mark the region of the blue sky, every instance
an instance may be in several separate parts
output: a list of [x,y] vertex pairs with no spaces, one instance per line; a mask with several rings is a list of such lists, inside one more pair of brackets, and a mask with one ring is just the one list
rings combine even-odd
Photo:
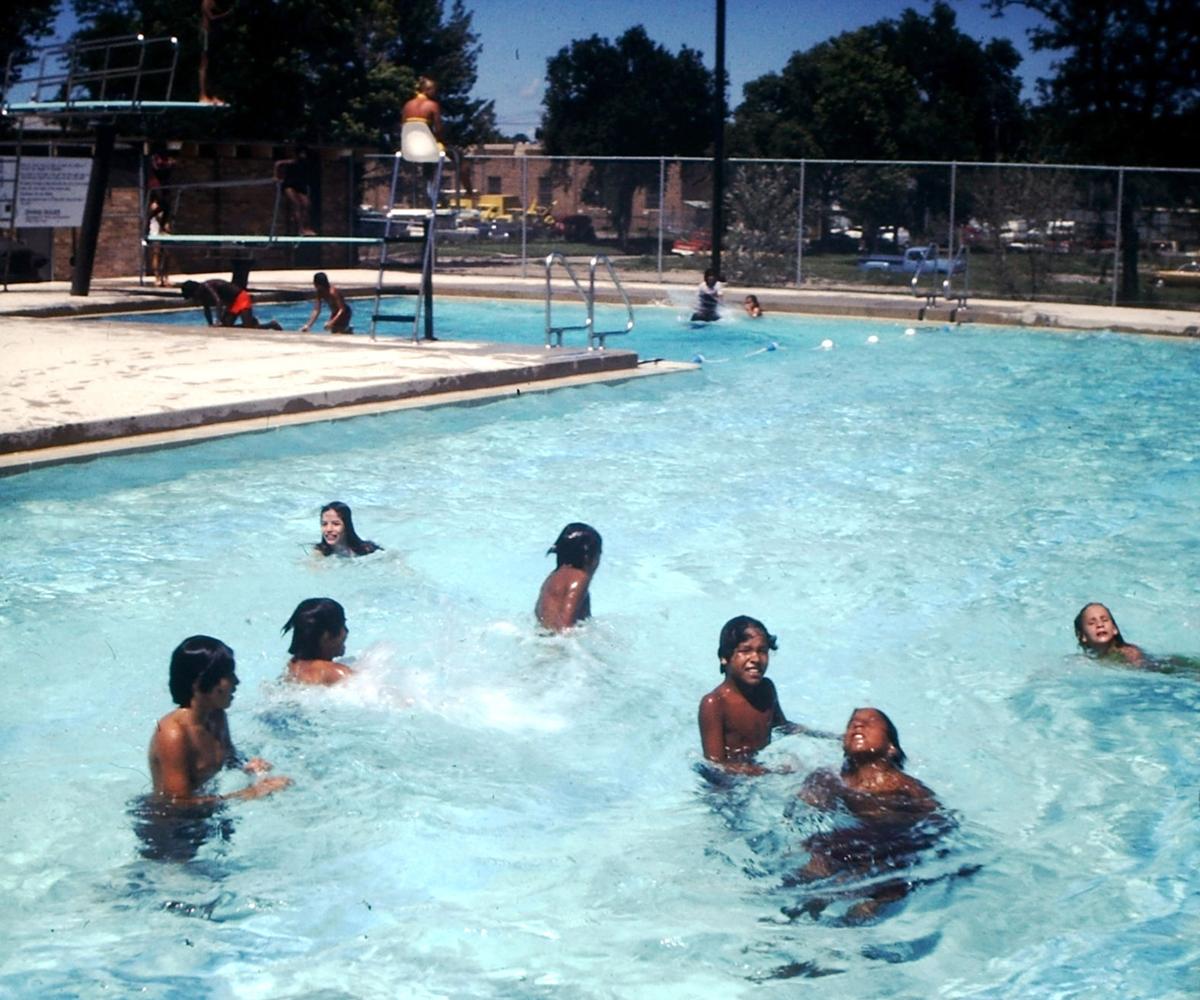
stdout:
[[[532,136],[540,121],[545,61],[572,41],[596,34],[612,40],[639,22],[655,42],[674,52],[684,45],[702,51],[707,66],[712,67],[715,47],[715,2],[708,0],[464,0],[482,45],[475,96],[495,100],[499,128],[506,133],[524,132]],[[726,66],[730,77],[729,106],[740,103],[743,84],[766,73],[781,70],[793,52],[806,49],[841,32],[895,16],[910,7],[922,13],[930,8],[929,0],[839,0],[726,0]],[[1050,56],[1030,52],[1025,31],[1037,18],[1023,10],[1011,10],[995,20],[978,0],[950,0],[961,31],[979,39],[1010,38],[1024,58],[1020,71],[1027,82],[1025,96],[1032,97],[1035,78],[1050,73]]]

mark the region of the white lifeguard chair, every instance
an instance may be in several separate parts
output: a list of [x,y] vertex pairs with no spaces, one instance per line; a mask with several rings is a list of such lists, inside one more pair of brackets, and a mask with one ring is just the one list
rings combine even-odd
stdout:
[[[425,326],[424,339],[435,339],[432,329],[432,274],[436,251],[436,226],[443,168],[447,155],[426,120],[414,119],[402,123],[400,150],[395,154],[383,244],[380,253],[380,261],[370,331],[373,337],[379,322],[412,322],[413,340],[419,340],[422,305],[425,311]],[[394,239],[391,226],[403,224],[406,232],[409,224],[418,221],[424,226],[424,248],[420,288],[416,290],[416,302],[412,314],[380,313],[379,308],[383,290],[384,274],[388,259],[388,242]],[[429,209],[395,209],[401,159],[416,164],[432,165],[434,169],[427,185]]]

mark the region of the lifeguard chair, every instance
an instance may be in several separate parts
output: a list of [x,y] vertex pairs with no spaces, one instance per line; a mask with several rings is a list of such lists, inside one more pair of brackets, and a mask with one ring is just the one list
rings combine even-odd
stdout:
[[[370,332],[373,337],[379,322],[411,322],[413,326],[413,339],[417,341],[423,305],[425,314],[424,339],[434,340],[432,316],[433,301],[432,276],[436,252],[438,202],[446,153],[427,122],[423,120],[409,120],[402,123],[400,150],[395,154],[389,196],[389,207],[386,217]],[[381,313],[380,309],[389,243],[397,240],[391,227],[403,225],[406,232],[409,225],[419,222],[424,227],[424,247],[420,288],[416,290],[416,302],[412,314]],[[399,209],[395,208],[401,160],[433,167],[427,186],[429,205],[427,209]]]

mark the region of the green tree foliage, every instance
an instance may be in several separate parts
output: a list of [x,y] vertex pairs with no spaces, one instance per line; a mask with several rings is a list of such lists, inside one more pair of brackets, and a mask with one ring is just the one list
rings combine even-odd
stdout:
[[[228,0],[217,8],[228,15],[216,19],[210,36],[208,90],[228,103],[228,109],[210,115],[179,116],[161,125],[169,133],[325,143],[342,142],[392,148],[398,140],[399,107],[413,92],[418,74],[437,78],[448,138],[462,145],[495,135],[493,103],[469,97],[475,82],[478,40],[461,0],[453,0],[448,13],[442,0],[280,0],[270,3]],[[150,36],[173,35],[180,39],[180,60],[175,94],[183,99],[196,94],[200,16],[200,0],[74,0],[85,38],[100,38],[140,31]]]
[[[730,151],[740,156],[819,159],[995,160],[1011,155],[1021,137],[1023,117],[1017,68],[1021,59],[1009,41],[992,41],[984,45],[958,30],[954,10],[939,0],[926,16],[908,8],[900,15],[835,37],[791,57],[781,73],[768,74],[747,84],[730,130]],[[925,173],[910,179],[896,168],[847,169],[815,167],[809,175],[819,201],[828,208],[835,199],[860,222],[872,243],[879,225],[902,223],[915,233],[925,228],[930,206],[946,204],[946,177]]]
[[769,74],[747,84],[731,130],[731,146],[736,155],[805,158],[999,159],[1012,152],[1019,137],[1022,118],[1019,81],[1015,73],[1021,59],[1011,43],[995,39],[985,45],[957,30],[954,10],[939,0],[927,16],[908,8],[900,16],[836,36],[790,58],[782,72]]
[[727,275],[746,284],[782,284],[794,276],[796,252],[796,222],[798,210],[798,191],[793,170],[781,166],[756,164],[739,166],[732,177],[727,196],[729,227],[727,238],[728,251],[723,261],[723,269]]
[[19,79],[21,68],[28,61],[32,47],[49,35],[60,6],[59,0],[27,0],[27,2],[7,4],[7,11],[0,20],[0,67],[7,67],[9,58],[13,57],[14,80]]
[[1039,80],[1040,110],[1050,135],[1065,155],[1100,163],[1194,166],[1194,148],[1179,137],[1193,133],[1200,120],[1200,11],[1195,0],[990,0],[989,6],[998,13],[1016,5],[1039,13],[1045,21],[1028,32],[1034,50],[1062,53],[1051,78]]
[[[1063,54],[1053,66],[1054,76],[1039,81],[1041,104],[1038,117],[1050,151],[1059,158],[1099,163],[1168,166],[1195,166],[1193,147],[1185,137],[1195,134],[1200,123],[1200,13],[1195,0],[991,0],[989,6],[998,13],[1015,5],[1040,13],[1044,21],[1028,33],[1035,49]],[[1121,217],[1122,297],[1130,302],[1138,299],[1138,212],[1143,203],[1190,201],[1190,178],[1140,176],[1125,186]]]
[[[649,156],[700,155],[710,145],[715,91],[712,73],[703,66],[700,52],[684,47],[675,55],[653,42],[641,26],[629,29],[614,42],[596,36],[575,41],[548,60],[544,111],[539,136],[547,152],[553,155],[600,156]],[[622,246],[629,232],[633,192],[658,180],[658,163],[594,161],[588,184],[610,210]]]

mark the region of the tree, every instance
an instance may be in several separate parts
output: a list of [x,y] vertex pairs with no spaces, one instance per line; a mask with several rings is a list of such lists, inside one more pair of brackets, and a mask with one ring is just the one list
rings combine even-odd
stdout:
[[[651,41],[643,27],[636,25],[613,42],[596,36],[573,42],[548,60],[544,110],[539,137],[550,155],[599,156],[681,156],[701,154],[709,147],[715,90],[712,73],[704,67],[700,53],[685,46],[675,55]],[[589,183],[610,210],[622,248],[627,242],[635,190],[657,182],[658,163],[596,160],[592,165]]]
[[28,0],[22,3],[10,5],[8,12],[0,22],[0,65],[7,66],[12,56],[14,75],[10,83],[19,79],[22,67],[28,62],[33,46],[50,34],[60,6],[59,0]]
[[[1194,166],[1192,147],[1180,138],[1194,134],[1200,123],[1200,21],[1195,0],[990,0],[989,5],[999,16],[1008,7],[1021,6],[1040,14],[1045,22],[1028,31],[1034,50],[1062,53],[1064,57],[1053,65],[1055,76],[1039,80],[1040,118],[1049,141],[1064,157],[1097,163]],[[1130,301],[1138,297],[1138,235],[1136,219],[1139,203],[1149,197],[1161,197],[1174,179],[1155,179],[1142,175],[1138,185],[1127,185],[1119,222],[1122,248],[1122,296]]]
[[[277,141],[344,142],[392,148],[398,141],[398,108],[413,90],[418,74],[436,77],[448,136],[456,143],[472,142],[495,133],[492,102],[471,99],[479,45],[461,0],[453,0],[448,15],[441,0],[279,0],[265,5],[228,0],[217,6],[230,12],[214,22],[210,43],[210,90],[230,105],[218,114],[175,117],[167,127],[176,135],[268,138]],[[141,31],[150,36],[175,35],[182,40],[176,94],[191,94],[199,57],[199,0],[75,0],[83,38],[99,38]]]
[[1028,32],[1034,50],[1063,53],[1063,58],[1053,64],[1054,77],[1038,80],[1041,108],[1049,122],[1056,122],[1059,141],[1073,155],[1112,164],[1194,165],[1191,147],[1178,139],[1200,118],[1200,14],[1195,0],[988,0],[998,17],[1008,7],[1021,6],[1040,14],[1045,21]]
[[[735,156],[819,159],[999,159],[1013,152],[1022,133],[1023,113],[1016,70],[1021,59],[1009,41],[994,41],[984,44],[958,31],[954,10],[939,0],[926,16],[908,8],[900,16],[842,34],[791,56],[782,72],[769,74],[748,83],[730,129],[730,146]],[[879,223],[905,223],[912,231],[922,227],[932,205],[945,205],[949,194],[943,173],[918,172],[910,176],[895,168],[839,168],[827,165],[814,168],[809,175],[822,203],[828,207],[836,199],[862,223],[868,242],[874,242]]]

